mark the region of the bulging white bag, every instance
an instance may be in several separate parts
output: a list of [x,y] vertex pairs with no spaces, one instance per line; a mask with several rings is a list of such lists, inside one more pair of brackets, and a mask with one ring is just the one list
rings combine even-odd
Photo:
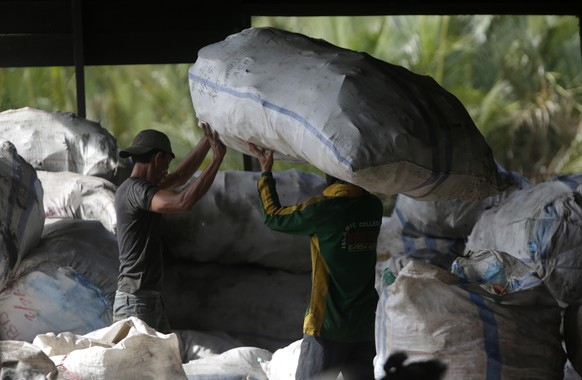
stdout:
[[13,270],[22,260],[40,241],[44,226],[45,218],[43,204],[43,188],[34,168],[19,155],[16,148],[12,142],[0,139],[0,271],[0,290],[4,289],[5,284],[13,279]]
[[109,326],[82,336],[76,336],[66,333],[56,335],[52,333],[40,334],[35,337],[33,344],[40,348],[61,368],[66,368],[67,374],[73,378],[88,380],[107,380],[111,379],[128,380],[186,380],[187,377],[182,366],[179,350],[178,340],[176,334],[162,334],[153,329],[136,317],[130,317],[121,321],[116,322]]
[[53,172],[68,171],[85,175],[101,177],[118,185],[128,176],[132,169],[127,167],[130,159],[120,159],[117,154],[118,149],[116,140],[112,134],[98,122],[94,122],[70,112],[49,112],[28,107],[17,109],[12,109],[0,112],[0,134],[2,138],[13,143],[24,160],[32,165],[34,169]]
[[479,199],[496,194],[505,185],[498,174],[491,150],[460,101],[431,78],[413,73],[402,67],[379,60],[367,54],[344,49],[322,40],[273,28],[266,27],[248,29],[200,49],[195,64],[189,69],[189,82],[194,109],[199,120],[209,122],[227,146],[250,155],[245,140],[276,150],[276,159],[309,163],[326,173],[361,186],[370,191],[390,195],[401,193],[420,200]]

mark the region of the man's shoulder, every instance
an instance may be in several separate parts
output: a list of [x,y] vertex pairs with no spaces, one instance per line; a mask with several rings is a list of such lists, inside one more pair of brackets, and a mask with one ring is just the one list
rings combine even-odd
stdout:
[[139,186],[151,185],[150,183],[143,179],[135,177],[129,177],[121,183],[119,187],[119,188],[123,187],[128,188],[126,187]]
[[126,197],[129,194],[137,194],[151,192],[155,193],[158,189],[157,187],[149,182],[142,179],[133,177],[129,177],[124,181],[119,186],[116,191],[116,196],[123,193]]

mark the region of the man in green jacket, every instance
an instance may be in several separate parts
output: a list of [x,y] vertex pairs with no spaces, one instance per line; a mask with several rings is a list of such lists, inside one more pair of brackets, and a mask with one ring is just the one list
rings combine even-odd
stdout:
[[292,206],[282,206],[279,200],[272,171],[274,150],[260,148],[247,141],[248,148],[259,160],[262,174],[257,186],[265,225],[274,230],[286,233],[311,236],[312,286],[310,303],[307,309],[303,329],[304,333],[296,375],[296,380],[305,380],[324,375],[334,379],[341,372],[344,380],[374,380],[373,360],[375,356],[374,327],[378,295],[375,289],[376,244],[382,222],[383,206],[379,199],[362,188],[327,175],[328,185],[321,195]]

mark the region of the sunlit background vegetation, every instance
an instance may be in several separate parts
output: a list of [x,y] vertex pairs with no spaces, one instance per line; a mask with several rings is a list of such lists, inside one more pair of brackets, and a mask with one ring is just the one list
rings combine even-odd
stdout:
[[[405,67],[417,73],[431,76],[464,104],[491,148],[497,161],[506,169],[519,172],[535,183],[560,173],[582,173],[582,62],[578,18],[552,16],[375,16],[371,17],[258,17],[253,19],[253,26],[273,26],[323,39],[347,49],[366,52],[377,58]],[[87,118],[98,122],[112,133],[121,147],[128,145],[138,130],[146,128],[160,129],[170,136],[178,158],[183,157],[201,136],[190,97],[187,73],[190,64],[175,65],[87,66],[85,73]],[[0,68],[0,111],[24,107],[30,107],[50,111],[76,112],[75,72],[73,67],[50,67],[46,68]],[[221,169],[243,170],[242,153],[230,150]],[[299,169],[319,171],[306,165]],[[197,57],[193,50],[192,64]]]

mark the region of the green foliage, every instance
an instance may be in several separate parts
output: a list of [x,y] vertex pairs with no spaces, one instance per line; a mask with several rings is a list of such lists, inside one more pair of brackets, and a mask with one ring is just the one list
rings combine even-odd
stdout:
[[[88,99],[87,104],[87,118],[99,121],[117,138],[119,146],[128,146],[138,130],[150,128],[161,130],[169,136],[178,159],[173,161],[172,166],[178,165],[179,158],[184,157],[197,143],[203,134],[197,122],[190,95],[187,74],[190,65],[183,64],[179,65],[137,65],[114,67],[89,67],[86,74]],[[242,158],[239,152],[228,152],[223,168],[242,170]]]
[[65,67],[60,67],[38,68],[0,68],[0,111],[25,107],[25,106],[53,111],[71,111],[76,108],[76,103],[74,73],[74,69]]

